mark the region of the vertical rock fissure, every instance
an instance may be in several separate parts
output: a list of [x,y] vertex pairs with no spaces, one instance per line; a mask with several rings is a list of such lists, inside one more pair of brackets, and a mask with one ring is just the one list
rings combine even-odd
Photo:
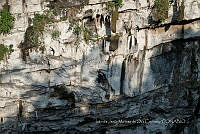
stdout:
[[129,51],[132,47],[132,36],[130,36],[129,49]]
[[83,51],[82,59],[81,68],[80,72],[81,70],[80,75],[80,83],[82,83],[83,76],[82,76],[84,69],[85,59],[86,61],[85,53]]
[[121,71],[120,84],[120,94],[122,95],[124,91],[123,92],[124,84],[125,75],[126,63],[126,59],[124,59],[122,65]]
[[19,100],[19,108],[18,106],[19,113],[18,114],[19,118],[22,117],[23,108],[22,101],[23,100]]
[[141,94],[142,90],[143,89],[141,89],[143,81],[143,78],[144,64],[146,52],[148,41],[148,34],[146,29],[145,31],[145,43],[142,54],[142,58],[140,62],[142,62],[139,64],[141,64],[140,68],[139,79],[139,90]]
[[110,17],[111,16],[106,16],[105,19],[105,24],[106,34],[109,38],[111,35],[111,29],[110,24],[111,26]]
[[103,54],[105,50],[105,41],[106,40],[102,39],[102,50]]

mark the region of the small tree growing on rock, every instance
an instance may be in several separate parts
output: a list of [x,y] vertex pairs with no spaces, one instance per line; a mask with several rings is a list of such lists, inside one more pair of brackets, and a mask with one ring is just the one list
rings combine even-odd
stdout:
[[6,34],[10,32],[14,25],[14,18],[11,14],[11,13],[5,10],[0,10],[0,33]]
[[13,49],[13,45],[11,45],[8,47],[2,44],[0,44],[0,61],[3,60],[6,55],[9,54],[14,51]]
[[155,0],[155,3],[153,13],[153,17],[155,21],[161,21],[162,22],[166,20],[168,16],[169,2],[168,0]]

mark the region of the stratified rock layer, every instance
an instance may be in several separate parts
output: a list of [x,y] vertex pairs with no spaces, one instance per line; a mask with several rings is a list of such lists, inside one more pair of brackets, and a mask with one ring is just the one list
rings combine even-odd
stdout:
[[[152,13],[154,6],[154,1],[150,0],[146,1],[142,0],[135,1],[131,0],[124,0],[122,5],[113,15],[109,14],[107,0],[11,0],[1,0],[0,5],[1,9],[6,2],[10,5],[10,11],[15,18],[15,24],[10,34],[4,35],[0,35],[0,44],[8,45],[13,45],[14,52],[4,58],[0,63],[0,133],[5,134],[10,132],[14,134],[22,133],[51,134],[83,133],[134,134],[196,134],[200,133],[200,121],[199,117],[200,101],[199,93],[200,87],[200,2],[193,0],[176,0],[171,3],[168,13],[168,17],[163,23],[157,23],[153,21],[154,17]],[[26,37],[30,31],[32,24],[32,20],[36,13],[42,14],[54,9],[62,11],[56,18],[56,21],[45,26],[45,30],[42,35],[43,43],[45,48],[44,52],[29,48],[30,45]],[[60,35],[56,40],[51,37],[54,30],[59,31]],[[84,27],[77,36],[74,31],[75,27]],[[89,37],[85,28],[89,30]]]

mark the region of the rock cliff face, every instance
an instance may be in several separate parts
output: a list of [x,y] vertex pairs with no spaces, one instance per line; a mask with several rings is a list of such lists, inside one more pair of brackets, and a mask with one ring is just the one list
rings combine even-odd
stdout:
[[[129,134],[196,134],[200,133],[200,120],[199,116],[200,102],[200,11],[200,0],[177,0],[169,1],[169,8],[166,12],[165,20],[159,21],[156,17],[155,0],[123,0],[122,5],[114,6],[111,4],[120,4],[109,0],[0,0],[0,10],[7,6],[14,17],[14,27],[9,34],[0,34],[0,44],[7,46],[12,45],[14,51],[6,55],[0,63],[0,134],[8,133],[17,134],[25,133],[46,134],[88,133]],[[36,26],[40,26],[40,31],[38,34]],[[38,15],[40,19],[35,18]],[[37,14],[44,15],[42,17]]]

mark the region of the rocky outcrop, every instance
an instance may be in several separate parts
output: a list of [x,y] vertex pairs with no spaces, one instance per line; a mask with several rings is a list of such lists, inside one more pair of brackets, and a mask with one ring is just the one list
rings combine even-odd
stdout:
[[[14,27],[9,34],[0,34],[0,44],[7,46],[13,45],[14,52],[11,53],[0,62],[0,133],[56,133],[126,133],[185,134],[195,134],[200,133],[200,125],[199,112],[200,98],[199,94],[200,88],[200,13],[200,5],[199,1],[191,0],[176,0],[170,2],[167,18],[163,22],[155,20],[154,8],[154,1],[150,0],[146,1],[144,0],[135,1],[131,0],[124,0],[121,7],[110,8],[107,0],[2,0],[0,3],[0,8],[3,8],[6,3],[9,5],[9,10],[15,18],[15,22]],[[35,26],[33,21],[36,14],[42,14],[45,19],[44,28],[37,41],[40,42],[40,45],[33,45],[32,35]]]

